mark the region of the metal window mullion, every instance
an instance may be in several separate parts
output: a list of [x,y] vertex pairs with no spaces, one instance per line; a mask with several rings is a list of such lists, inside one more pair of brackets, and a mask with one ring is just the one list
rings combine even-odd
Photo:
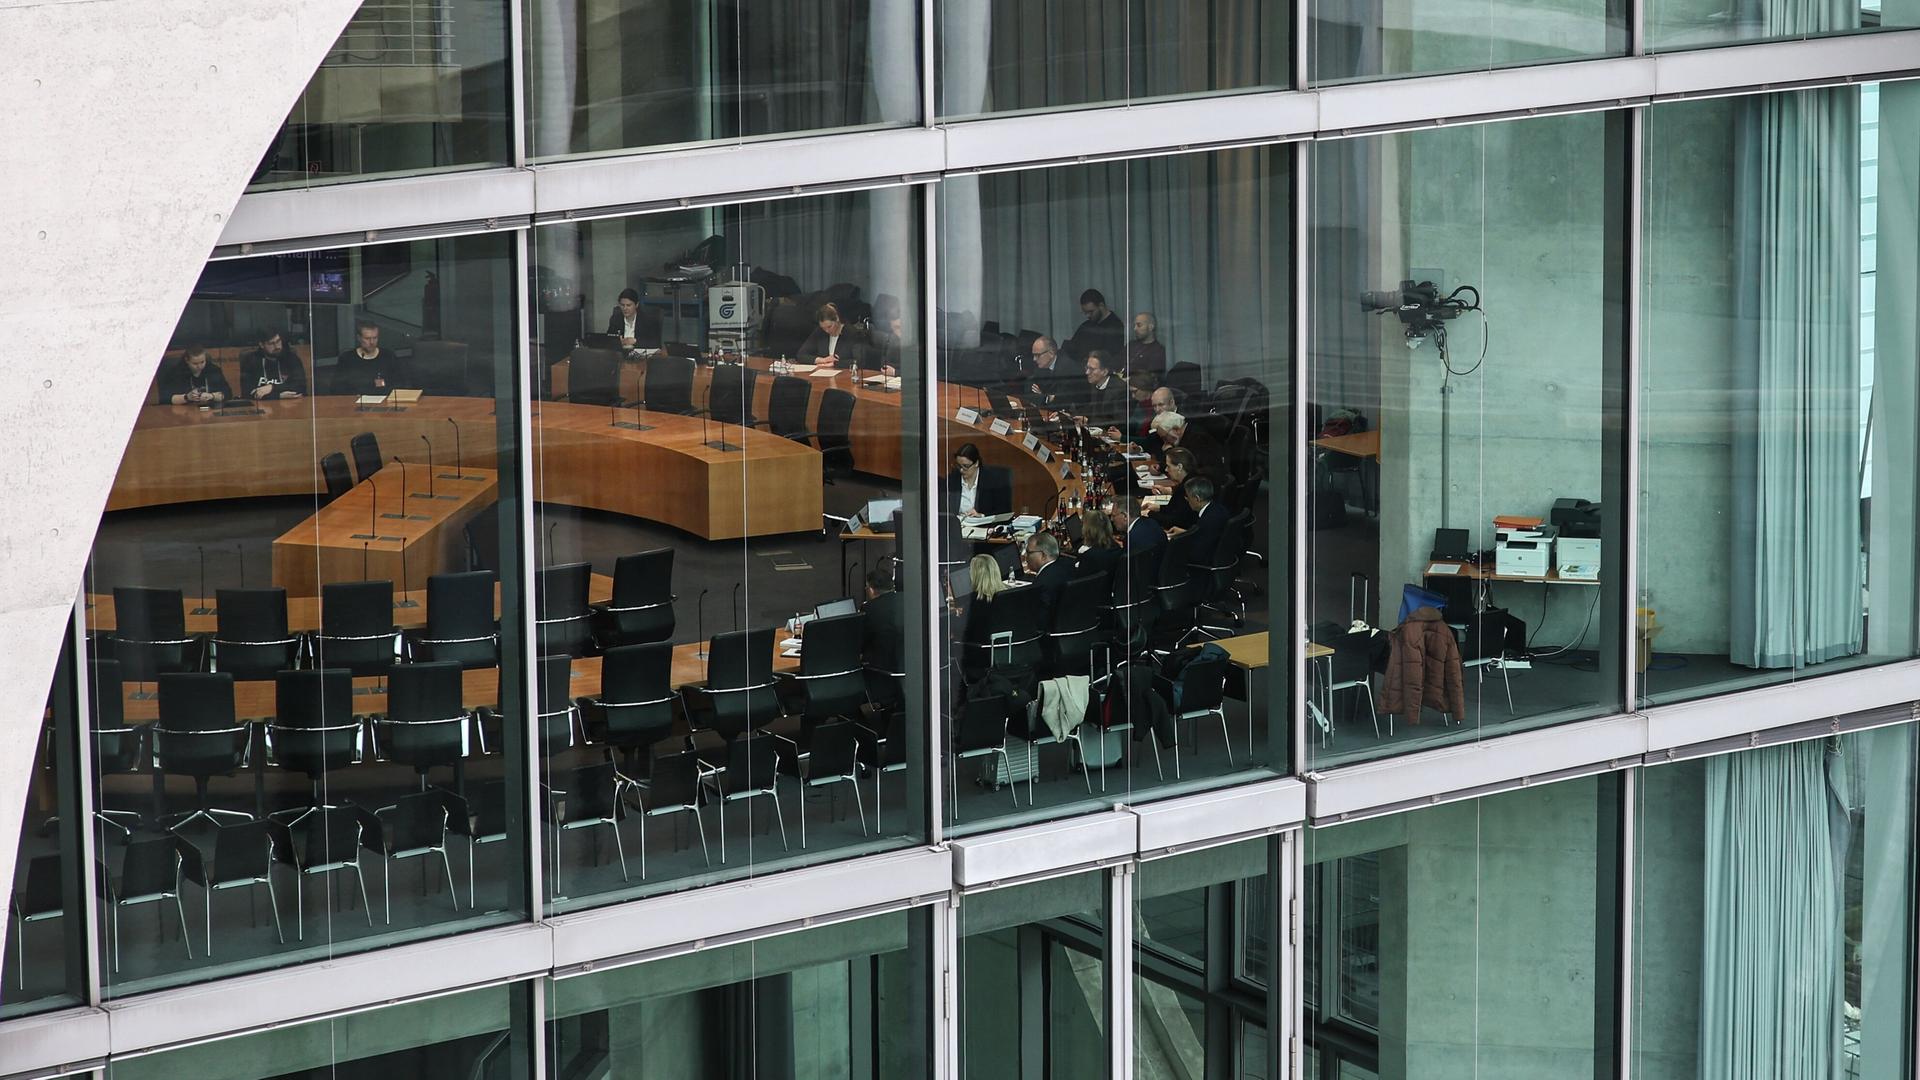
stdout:
[[529,132],[526,88],[530,70],[525,21],[525,5],[519,0],[508,0],[508,43],[507,72],[509,82],[508,122],[510,143],[509,162],[516,168],[525,167],[529,162]]
[[1311,141],[1295,142],[1292,155],[1292,277],[1290,289],[1293,310],[1290,407],[1293,432],[1291,472],[1291,527],[1288,538],[1291,626],[1279,643],[1287,660],[1291,740],[1291,773],[1305,776],[1310,757],[1311,734],[1307,720],[1308,666],[1305,651],[1305,631],[1309,617],[1308,547],[1309,454],[1308,403],[1311,372],[1309,278],[1311,255]]
[[1293,0],[1291,15],[1292,40],[1291,57],[1292,67],[1290,84],[1293,89],[1305,91],[1309,86],[1311,5],[1315,0]]
[[1108,871],[1107,956],[1105,984],[1110,1056],[1109,1080],[1134,1080],[1134,1011],[1135,1007],[1134,966],[1134,891],[1138,863],[1127,861],[1114,866]]
[[941,489],[938,468],[943,456],[939,437],[938,362],[939,323],[938,280],[939,228],[936,185],[920,187],[922,230],[922,345],[919,414],[914,418],[922,446],[918,481],[924,494],[920,514],[927,564],[919,605],[920,657],[925,676],[919,703],[925,722],[909,724],[910,729],[925,732],[920,760],[925,781],[921,787],[924,796],[919,811],[928,823],[928,842],[939,845],[944,839],[944,796],[942,703],[949,700],[944,659],[941,651],[944,604],[940,589],[945,575],[938,556],[943,533],[939,519]]
[[1628,769],[1621,772],[1618,886],[1619,904],[1616,973],[1616,1039],[1615,1060],[1617,1080],[1632,1080],[1634,1073],[1632,1066],[1635,944],[1637,834],[1640,769]]
[[936,126],[938,113],[936,97],[937,90],[935,74],[936,64],[936,50],[939,46],[935,31],[936,11],[936,0],[921,0],[918,5],[920,22],[919,33],[921,90],[921,126],[931,128]]
[[1640,514],[1643,489],[1641,429],[1643,338],[1645,189],[1644,179],[1646,107],[1628,110],[1626,121],[1626,228],[1624,265],[1627,278],[1624,295],[1625,313],[1623,383],[1621,390],[1622,428],[1622,525],[1619,562],[1625,603],[1616,626],[1620,639],[1622,708],[1631,714],[1641,708],[1637,631],[1641,571]]
[[95,804],[91,697],[85,623],[86,587],[83,579],[69,623],[74,730],[65,734],[72,752],[56,759],[71,759],[67,772],[74,780],[74,797],[65,801],[62,811],[72,814],[81,874],[80,917],[77,924],[83,980],[83,1003],[97,1007],[102,1000],[100,936],[95,933],[103,916],[100,903],[101,888],[95,888],[94,876],[98,871],[93,811]]
[[[532,400],[535,388],[532,376],[536,362],[529,288],[524,287],[532,268],[530,228],[514,231],[514,264],[509,275],[514,282],[518,367],[514,405],[519,430],[515,440],[519,492],[520,580],[519,626],[521,634],[522,698],[517,719],[521,727],[521,749],[526,797],[524,801],[526,866],[519,868],[528,887],[528,916],[536,922],[545,919],[546,895],[543,824],[545,817],[541,803],[541,749],[538,727],[532,714],[540,692],[535,595],[538,563],[534,460],[539,449],[533,442]],[[502,742],[509,733],[503,729]]]
[[958,893],[954,892],[935,903],[928,913],[932,923],[929,966],[932,983],[932,1006],[928,1031],[932,1052],[931,1058],[932,1080],[957,1080],[962,1075],[958,1041],[963,1033],[960,1014]]

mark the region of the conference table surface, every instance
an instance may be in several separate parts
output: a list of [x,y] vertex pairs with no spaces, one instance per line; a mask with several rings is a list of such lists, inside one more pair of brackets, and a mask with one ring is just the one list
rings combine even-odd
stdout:
[[[402,631],[424,628],[427,618],[427,589],[395,591],[394,625]],[[218,614],[215,609],[217,597],[183,596],[186,632],[191,635],[210,636],[217,631]],[[322,602],[320,597],[289,595],[288,600],[288,629],[294,633],[317,632],[321,625]],[[111,633],[117,630],[117,613],[112,593],[89,593],[86,600],[86,626],[90,632]],[[598,606],[610,603],[612,596],[612,578],[595,572],[589,580],[589,602]],[[501,617],[500,586],[495,582],[495,619]]]
[[[128,445],[107,507],[108,511],[256,497],[322,495],[325,482],[316,463],[331,452],[350,454],[350,440],[364,431],[376,435],[385,467],[377,475],[384,494],[394,455],[418,472],[433,454],[435,485],[459,483],[439,478],[471,469],[501,468],[499,422],[492,399],[428,396],[405,406],[362,406],[352,397],[320,396],[285,401],[254,402],[228,409],[162,405],[144,407]],[[817,530],[821,527],[820,454],[811,447],[758,430],[707,423],[700,418],[645,412],[646,432],[619,427],[607,408],[541,401],[528,440],[536,452],[536,500],[657,521],[710,540]],[[735,450],[713,449],[722,432]],[[426,484],[417,474],[405,486],[418,490]]]
[[[277,713],[275,681],[269,680],[248,680],[235,682],[235,716],[239,722],[259,722],[272,719]],[[463,671],[463,707],[470,710],[482,707],[496,707],[499,700],[499,668],[476,668]],[[690,642],[674,646],[670,680],[675,690],[705,683],[707,661],[698,657],[706,643]],[[601,689],[602,657],[585,657],[572,660],[569,698],[597,697]],[[362,716],[386,713],[385,680],[377,677],[354,678],[353,714]],[[143,685],[130,682],[123,683],[123,710],[127,723],[148,723],[158,720],[158,695],[139,696]],[[782,656],[776,641],[772,670],[776,674],[798,672],[799,659]]]

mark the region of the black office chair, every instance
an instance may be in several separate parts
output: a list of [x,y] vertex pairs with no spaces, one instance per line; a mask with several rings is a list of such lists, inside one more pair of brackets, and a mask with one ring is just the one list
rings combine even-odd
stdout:
[[1054,610],[1047,632],[1045,650],[1049,667],[1054,675],[1092,675],[1093,665],[1091,654],[1103,637],[1102,624],[1103,608],[1111,594],[1110,578],[1104,574],[1087,574],[1070,580]]
[[1109,596],[1104,613],[1110,635],[1129,655],[1138,652],[1151,637],[1159,615],[1157,587],[1164,548],[1162,544],[1144,552],[1127,551],[1120,566],[1114,572]]
[[[478,846],[504,842],[508,835],[508,814],[505,781],[492,780],[476,784],[463,803],[449,803],[450,827],[457,835],[464,830],[469,846],[469,910],[477,910],[477,884],[474,861]],[[441,792],[443,798],[450,798],[449,793]]]
[[430,769],[441,766],[458,767],[464,756],[470,715],[463,705],[462,664],[449,660],[397,665],[390,671],[387,688],[387,713],[374,724],[380,750],[388,760],[411,766],[418,774],[421,791],[427,789]]
[[696,413],[691,396],[695,365],[691,359],[670,355],[664,352],[649,358],[643,384],[644,405],[649,411],[687,415]]
[[410,858],[440,857],[453,908],[457,913],[459,906],[448,854],[448,839],[452,830],[450,805],[439,792],[423,792],[406,795],[362,821],[363,845],[382,855],[384,916],[386,925],[392,923],[391,881],[392,863]]
[[281,672],[276,675],[276,715],[267,728],[268,745],[275,765],[306,774],[313,790],[310,803],[293,815],[290,824],[296,824],[313,813],[337,808],[325,796],[328,774],[362,760],[362,727],[353,712],[352,672],[342,667]]
[[605,406],[624,405],[619,393],[619,380],[622,356],[618,350],[581,345],[575,348],[570,356],[568,378],[568,399],[575,403]]
[[398,636],[393,620],[393,586],[389,580],[323,583],[321,591],[321,628],[313,639],[314,667],[347,668],[356,676],[382,676],[395,662]]
[[714,422],[750,427],[758,425],[752,413],[752,403],[758,374],[754,369],[738,364],[726,364],[714,368],[708,396],[708,413]]
[[775,631],[770,627],[716,634],[710,643],[706,685],[689,689],[715,732],[730,742],[747,733],[763,727],[778,717],[780,708],[772,677],[772,659]]
[[771,433],[796,441],[805,441],[813,437],[813,433],[808,427],[806,417],[812,390],[810,379],[796,376],[777,376],[772,383],[769,399],[768,416],[763,422]]
[[[805,792],[825,786],[837,795],[838,786],[845,785],[852,789],[864,836],[868,834],[863,798],[860,791],[860,725],[850,720],[839,720],[816,727],[809,738],[804,775],[795,772],[802,785],[803,796],[801,805],[803,849],[805,845]],[[835,804],[829,804],[830,821],[836,819]]]
[[849,433],[856,399],[852,393],[837,389],[828,389],[823,396],[819,414],[816,444],[822,456],[823,482],[832,483],[851,474],[855,467]]
[[[952,821],[959,822],[959,765],[961,761],[985,757],[998,758],[998,767],[1010,776],[1011,772],[1006,743],[1008,735],[1008,702],[1004,696],[990,696],[965,701],[958,715],[953,717],[948,745],[949,788],[952,793]],[[1018,808],[1018,784],[1008,783],[1014,806]]]
[[1161,382],[1177,394],[1182,405],[1202,394],[1202,374],[1199,365],[1189,362],[1180,362],[1171,365],[1166,371]]
[[988,614],[988,638],[985,657],[972,657],[978,667],[1013,667],[1036,670],[1044,658],[1045,621],[1047,617],[1039,587],[1030,585],[1001,591],[992,599]]
[[279,671],[294,667],[299,639],[289,631],[287,593],[281,587],[253,589],[220,589],[216,591],[216,629],[213,641],[213,669],[233,674],[237,681],[270,679]]
[[427,583],[427,619],[425,628],[410,639],[413,658],[423,661],[454,661],[467,668],[486,668],[499,666],[498,626],[494,616],[496,575],[491,569],[431,575]]
[[111,659],[89,660],[89,704],[92,715],[91,728],[94,740],[94,764],[97,777],[94,819],[119,829],[122,839],[129,838],[142,822],[142,815],[136,811],[106,807],[105,777],[145,771],[151,764],[148,725],[126,725],[124,718],[123,690],[119,662]]
[[[1211,716],[1218,719],[1226,747],[1229,765],[1233,764],[1231,741],[1224,709],[1225,661],[1216,658],[1189,662],[1180,674],[1181,700],[1172,710],[1175,729],[1181,721]],[[1180,777],[1178,742],[1176,738],[1175,745],[1176,779]],[[1250,727],[1249,740],[1253,736]]]
[[368,838],[365,834],[366,820],[372,816],[367,811],[350,805],[337,808],[322,809],[307,816],[301,823],[297,854],[300,887],[296,889],[297,936],[304,941],[304,880],[309,877],[318,877],[341,872],[352,872],[358,884],[368,927],[373,925],[359,853]]
[[535,601],[538,649],[541,655],[564,654],[571,656],[587,656],[593,650],[592,613],[589,603],[592,565],[586,561],[541,568],[537,573]]
[[[1171,618],[1173,628],[1184,630],[1189,626],[1196,601],[1196,587],[1190,568],[1194,532],[1183,532],[1169,538],[1162,553],[1159,572],[1155,585],[1156,600],[1159,612],[1156,618],[1156,628]],[[1155,650],[1163,655],[1168,650]]]
[[214,775],[231,776],[244,762],[249,741],[248,729],[236,720],[233,676],[227,673],[164,673],[159,676],[158,720],[153,729],[153,749],[161,773],[191,776],[195,785],[196,809],[184,815],[172,815],[161,824],[176,829],[201,818],[218,825],[223,818],[239,821],[253,820],[251,814],[210,806],[209,785]]
[[[693,815],[706,864],[711,866],[702,810],[706,792],[718,771],[703,762],[699,751],[685,750],[660,757],[652,763],[650,785],[645,789],[643,818],[685,813]],[[645,845],[643,824],[642,851],[642,875],[645,876]],[[675,851],[679,851],[679,834],[675,831]]]
[[383,462],[377,438],[372,432],[363,432],[352,437],[350,445],[357,482],[363,482],[383,467]]
[[781,685],[789,701],[796,704],[803,721],[803,745],[811,747],[811,731],[817,725],[836,718],[854,720],[862,717],[861,707],[868,703],[866,674],[861,663],[865,630],[865,613],[854,613],[813,620],[806,625],[802,641],[799,672],[781,676]]
[[[140,683],[152,682],[162,673],[194,671],[200,667],[198,642],[186,633],[183,590],[171,588],[116,587],[113,592],[117,628],[114,635],[114,658],[120,661],[124,680]],[[134,697],[144,700],[151,695],[141,689]]]
[[[602,827],[612,829],[623,882],[629,880],[619,823],[625,818],[625,805],[619,796],[621,786],[617,770],[610,761],[574,769],[566,779],[565,798],[557,801],[555,816],[554,851],[555,890],[560,891],[559,868],[561,862],[559,848],[560,838],[570,831]],[[598,863],[598,847],[596,843],[594,863]],[[643,856],[645,844],[643,824],[642,846]]]
[[100,870],[106,881],[110,916],[108,935],[113,943],[113,970],[119,971],[121,934],[118,919],[120,909],[150,903],[174,903],[188,960],[194,959],[182,899],[183,879],[183,852],[190,846],[177,835],[168,835],[138,840],[127,845],[122,857],[120,877],[116,881]]
[[669,640],[675,631],[673,580],[674,548],[660,548],[619,557],[614,568],[611,604],[598,610],[599,638],[604,645],[613,646]]
[[410,373],[417,388],[429,394],[460,396],[470,395],[467,372],[470,347],[465,342],[435,340],[416,340],[410,362]]
[[1219,637],[1231,635],[1244,621],[1245,603],[1234,585],[1245,558],[1246,545],[1252,522],[1250,512],[1231,517],[1222,533],[1216,552],[1188,568],[1194,583],[1193,625],[1182,640],[1196,636]]
[[593,712],[610,754],[617,748],[624,758],[620,774],[621,788],[638,785],[639,762],[646,759],[652,747],[673,734],[675,697],[671,679],[673,645],[668,640],[615,647],[607,651],[602,658],[601,696],[584,702]]
[[[752,731],[730,741],[721,778],[721,838],[722,864],[727,862],[725,807],[731,803],[748,801],[758,798],[772,798],[784,850],[790,850],[784,823],[784,815],[777,784],[783,750],[790,752],[791,743],[769,731]],[[805,846],[804,816],[802,826],[803,850]]]
[[27,862],[26,873],[21,887],[10,892],[9,907],[14,926],[9,943],[16,955],[17,986],[24,991],[26,985],[25,953],[26,949],[25,929],[27,925],[64,916],[63,863],[60,853],[37,855]]
[[338,451],[325,455],[320,461],[320,467],[325,486],[325,503],[329,503],[352,490],[354,483],[346,456]]
[[536,719],[539,729],[543,757],[550,759],[579,743],[586,741],[578,709],[571,693],[571,673],[572,657],[565,654],[543,655],[538,662]]
[[297,867],[291,835],[286,826],[270,819],[220,827],[214,839],[214,856],[211,865],[205,865],[191,843],[183,846],[183,876],[202,885],[205,892],[205,919],[206,953],[212,955],[212,903],[216,893],[238,888],[248,888],[250,912],[258,887],[266,886],[275,930],[280,944],[285,942],[273,873],[276,866],[287,866],[297,876]]

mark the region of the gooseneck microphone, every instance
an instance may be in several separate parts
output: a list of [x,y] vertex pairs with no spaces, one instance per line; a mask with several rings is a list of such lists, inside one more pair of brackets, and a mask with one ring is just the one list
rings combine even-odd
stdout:
[[461,435],[459,426],[453,417],[449,416],[446,421],[453,427],[456,447],[455,474],[450,478],[457,480],[465,479],[462,473]]
[[695,654],[696,658],[705,661],[708,657],[707,641],[704,631],[704,599],[710,590],[704,587],[697,596],[697,628],[698,646]]
[[200,605],[192,609],[190,614],[200,616],[213,613],[214,608],[206,606],[206,602],[208,595],[206,588],[206,567],[204,547],[196,544],[199,560],[199,589]]
[[422,434],[420,437],[427,447],[427,462],[429,486],[429,490],[424,497],[430,499],[435,498],[434,469],[434,458],[433,445],[429,436]]
[[405,498],[415,496],[419,493],[409,492],[410,484],[408,466],[400,456],[396,454],[390,459],[401,467],[403,478],[403,490],[402,517],[404,517],[405,506],[404,502]]

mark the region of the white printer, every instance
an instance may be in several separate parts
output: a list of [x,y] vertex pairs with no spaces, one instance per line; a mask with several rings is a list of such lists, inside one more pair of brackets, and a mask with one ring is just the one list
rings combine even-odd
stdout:
[[1601,560],[1601,539],[1594,537],[1580,537],[1564,536],[1557,539],[1555,547],[1557,575],[1566,580],[1594,581],[1599,579]]
[[1553,526],[1543,524],[1528,528],[1495,527],[1495,574],[1503,576],[1528,577],[1545,577],[1554,564],[1553,553],[1557,530]]

